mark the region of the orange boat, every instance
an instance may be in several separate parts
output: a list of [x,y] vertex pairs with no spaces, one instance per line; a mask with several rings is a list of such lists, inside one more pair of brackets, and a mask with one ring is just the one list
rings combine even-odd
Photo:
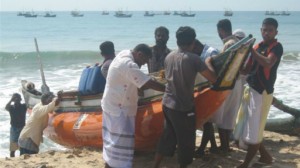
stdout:
[[[55,114],[50,114],[48,126],[44,131],[44,135],[46,136],[56,143],[66,147],[81,147],[85,146],[98,147],[102,147],[103,142],[102,139],[102,110],[100,104],[102,95],[80,96],[74,94],[72,95],[65,95],[62,100]],[[162,94],[157,91],[155,96],[140,99],[136,119],[135,142],[135,149],[139,151],[146,151],[155,149],[157,143],[163,130],[164,118],[162,110],[161,98]],[[229,91],[214,91],[208,88],[200,92],[195,92],[195,98],[197,121],[197,128],[200,128],[204,122],[206,122],[222,103],[227,95]],[[24,86],[25,81],[24,80],[22,90],[24,97],[29,109],[31,108],[40,101],[39,97],[28,92]]]
[[[68,147],[81,147],[85,146],[102,147],[103,143],[102,136],[102,109],[100,103],[103,94],[85,96],[81,96],[76,92],[72,92],[64,95],[59,105],[58,109],[55,110],[56,114],[50,115],[49,120],[48,127],[44,130],[44,134],[53,141],[61,145]],[[218,79],[213,88],[220,91],[215,91],[207,88],[199,92],[196,90],[194,94],[195,99],[196,121],[196,127],[201,128],[203,124],[207,121],[222,104],[229,92],[225,89],[229,89],[233,88],[239,70],[249,51],[255,40],[250,36],[245,38],[221,54],[217,57],[213,58],[213,65],[218,75]],[[135,149],[139,151],[153,150],[160,137],[163,130],[164,118],[161,101],[162,93],[149,89],[144,91],[144,95],[140,97],[136,119],[135,142]],[[40,96],[32,94],[25,88],[27,81],[22,81],[22,91],[24,98],[29,110],[36,104],[40,102]],[[150,75],[162,83],[166,83],[162,77],[155,77],[161,74],[152,74]],[[198,76],[195,83],[198,87],[204,83]]]

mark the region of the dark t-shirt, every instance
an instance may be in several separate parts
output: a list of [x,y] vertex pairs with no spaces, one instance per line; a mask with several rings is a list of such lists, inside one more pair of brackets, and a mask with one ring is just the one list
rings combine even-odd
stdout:
[[283,53],[283,49],[282,45],[278,42],[270,51],[268,54],[268,51],[269,45],[263,44],[265,43],[260,43],[257,49],[258,52],[263,55],[267,57],[270,53],[273,53],[277,58],[276,63],[271,67],[273,68],[265,68],[258,64],[258,62],[254,61],[251,72],[250,73],[246,81],[250,84],[248,85],[257,91],[257,92],[262,93],[265,89],[269,95],[270,94],[274,92],[274,86],[277,76],[277,70]]
[[26,114],[27,108],[25,104],[21,104],[18,106],[10,105],[8,109],[8,110],[10,114],[11,120],[10,125],[11,123],[11,126],[19,128],[24,127],[25,125]]
[[207,69],[206,65],[201,61],[197,55],[189,52],[184,52],[180,50],[176,50],[167,55],[165,62],[165,75],[167,82],[166,89],[163,98],[163,102],[162,100],[163,105],[171,109],[179,111],[187,111],[191,110],[194,106],[194,89],[196,74],[203,71],[203,70]]

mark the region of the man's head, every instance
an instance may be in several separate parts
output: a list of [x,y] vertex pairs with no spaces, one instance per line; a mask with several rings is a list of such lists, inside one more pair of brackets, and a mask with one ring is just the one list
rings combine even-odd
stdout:
[[155,30],[155,35],[156,45],[161,46],[166,46],[167,42],[169,38],[169,31],[166,27],[162,26],[158,27]]
[[232,28],[230,20],[226,19],[221,19],[223,20],[219,20],[218,24],[217,22],[217,27],[218,33],[220,38],[223,39],[231,35],[232,35]]
[[176,31],[177,45],[180,47],[178,48],[184,49],[190,51],[192,51],[194,46],[194,42],[196,37],[196,34],[194,29],[188,26],[184,26],[186,27],[181,27]]
[[238,29],[236,29],[233,33],[233,35],[239,39],[240,40],[246,37],[246,34],[242,31],[244,30]]
[[193,53],[194,53],[200,56],[203,50],[204,46],[198,39],[195,39],[194,48],[193,49]]
[[19,104],[20,103],[22,99],[20,94],[16,93],[15,92],[12,96],[12,100],[15,104]]
[[272,18],[267,18],[265,19],[264,19],[262,24],[261,33],[263,40],[268,43],[269,42],[270,42],[274,39],[278,32],[277,30],[278,26],[278,23],[276,19]]
[[106,56],[115,55],[115,51],[113,42],[109,41],[104,41],[106,42],[101,43],[99,47],[101,52],[101,55]]
[[51,101],[52,103],[53,98],[55,97],[53,93],[51,92],[46,93],[42,94],[41,99],[41,101],[43,105],[48,105]]
[[138,44],[133,50],[133,55],[135,63],[137,63],[139,66],[140,67],[148,62],[149,60],[152,56],[152,51],[151,49],[148,45],[144,44]]

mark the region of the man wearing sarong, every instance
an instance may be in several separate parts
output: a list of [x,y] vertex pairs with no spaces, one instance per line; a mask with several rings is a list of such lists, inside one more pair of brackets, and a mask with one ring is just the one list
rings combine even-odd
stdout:
[[165,90],[165,86],[153,80],[147,75],[140,70],[140,67],[146,63],[152,56],[151,48],[145,44],[139,44],[132,50],[124,50],[119,53],[112,62],[108,71],[107,81],[101,103],[103,111],[102,135],[103,139],[103,157],[105,161],[105,167],[122,168],[131,168],[134,154],[135,122],[135,117],[137,112],[138,94],[138,89],[144,89],[151,88],[162,92]]
[[[229,94],[224,101],[215,114],[212,120],[214,120],[218,128],[220,143],[221,144],[219,149],[223,152],[226,153],[230,151],[229,143],[230,141],[230,136],[234,128],[237,115],[241,100],[242,94],[241,89],[242,91],[242,83],[239,76],[238,76],[233,89],[231,90]],[[222,40],[224,44],[223,48],[221,52],[225,52],[226,50],[240,40],[233,35],[232,34],[232,26],[230,20],[226,19],[221,19],[217,24],[217,28],[219,36]]]
[[164,156],[172,157],[177,149],[178,161],[180,168],[184,168],[191,164],[193,160],[195,145],[196,120],[194,104],[194,89],[195,79],[198,72],[212,82],[216,82],[216,75],[209,65],[211,58],[206,59],[205,63],[200,60],[198,55],[192,53],[194,46],[196,34],[193,28],[187,26],[181,27],[177,30],[176,35],[178,49],[170,53],[165,60],[165,77],[167,81],[166,90],[164,94],[162,103],[163,105],[163,110],[165,118],[164,130],[160,140],[155,158],[154,168],[158,168]]
[[57,94],[58,98],[54,98],[54,96],[52,92],[44,93],[41,97],[41,102],[35,105],[33,108],[28,120],[20,134],[19,138],[18,143],[20,147],[20,153],[21,155],[26,154],[37,154],[39,151],[40,142],[41,144],[43,141],[43,130],[47,127],[48,123],[49,116],[47,115],[50,113],[54,113],[55,107],[59,105],[60,101],[61,101],[62,91],[59,91]]
[[[15,157],[15,151],[19,148],[18,143],[18,139],[23,128],[25,124],[26,114],[27,109],[26,104],[22,104],[21,101],[21,95],[17,93],[14,93],[10,101],[6,104],[5,109],[9,112],[11,120],[10,122],[11,126],[10,131],[10,157]],[[13,105],[12,103],[13,101]]]
[[247,81],[250,87],[245,89],[241,107],[239,111],[238,122],[235,129],[234,134],[235,139],[239,141],[239,146],[242,147],[247,148],[247,153],[244,162],[237,168],[247,168],[258,151],[260,152],[259,164],[271,164],[273,160],[271,156],[267,151],[262,143],[263,139],[263,133],[269,111],[273,98],[274,86],[276,79],[277,71],[283,52],[283,46],[274,38],[277,34],[278,22],[273,18],[265,18],[262,24],[261,33],[263,41],[256,45],[254,47],[251,51],[251,56],[248,60],[245,72],[250,72]]

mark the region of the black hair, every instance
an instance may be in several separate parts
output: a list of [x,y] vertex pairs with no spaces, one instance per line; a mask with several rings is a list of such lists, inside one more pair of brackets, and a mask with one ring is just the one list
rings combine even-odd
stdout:
[[219,22],[217,24],[217,28],[220,29],[221,29],[228,33],[232,34],[232,27],[231,23],[229,19],[221,19],[223,20],[219,20]]
[[178,27],[180,28],[176,31],[177,45],[180,46],[187,46],[191,45],[194,41],[196,37],[196,34],[194,29],[188,26],[183,26],[185,27]]
[[154,33],[156,34],[158,32],[163,32],[168,35],[169,35],[169,31],[166,27],[162,26],[156,28]]
[[18,93],[13,93],[13,97],[17,96],[17,97],[21,98],[21,95]]
[[49,99],[54,97],[54,94],[51,92],[46,93],[42,94],[41,99],[42,102],[44,102]]
[[113,42],[109,41],[104,41],[106,42],[101,43],[99,47],[100,51],[101,49],[101,54],[106,55],[111,55],[115,54],[115,51]]
[[203,46],[203,44],[197,39],[195,39],[195,45],[199,45]]
[[262,24],[265,25],[271,25],[275,27],[277,30],[278,26],[278,23],[276,19],[272,18],[266,18],[264,19]]
[[144,44],[138,44],[134,49],[135,52],[141,52],[150,58],[152,57],[152,51],[150,47],[148,45]]

